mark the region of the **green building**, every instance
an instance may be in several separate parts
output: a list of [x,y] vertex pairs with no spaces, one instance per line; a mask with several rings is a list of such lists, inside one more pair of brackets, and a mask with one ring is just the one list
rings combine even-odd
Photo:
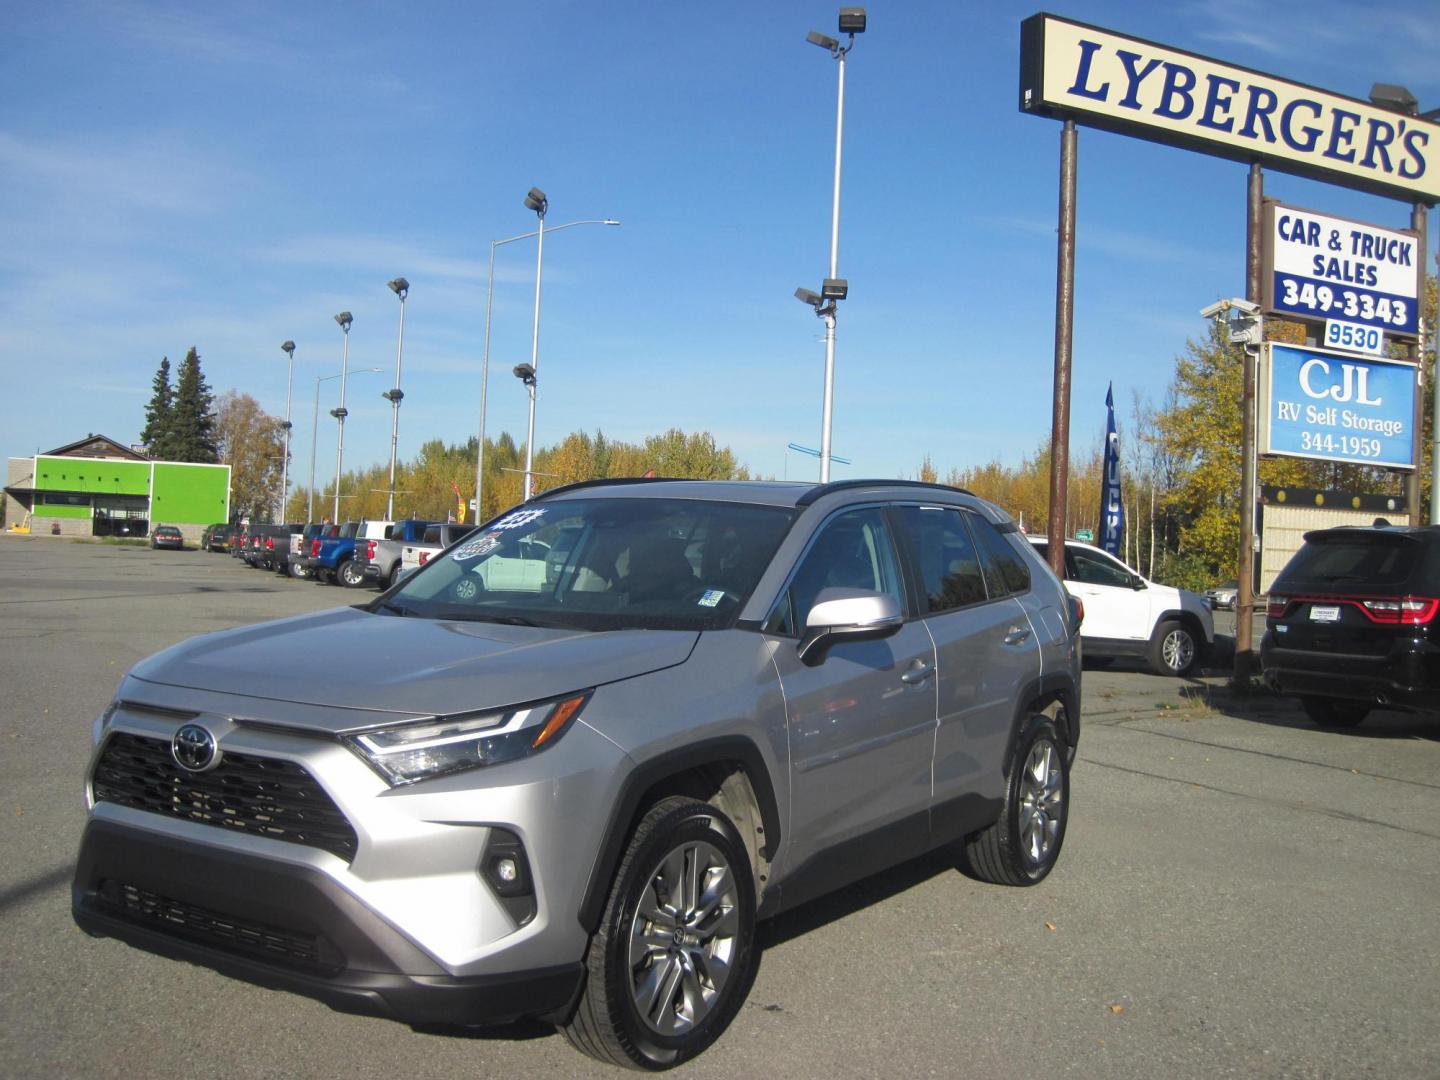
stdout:
[[230,466],[157,461],[106,436],[93,434],[74,443],[28,458],[10,458],[5,491],[7,524],[12,527],[28,522],[31,533],[77,536],[147,536],[155,525],[177,525],[189,542],[198,542],[206,525],[229,520]]

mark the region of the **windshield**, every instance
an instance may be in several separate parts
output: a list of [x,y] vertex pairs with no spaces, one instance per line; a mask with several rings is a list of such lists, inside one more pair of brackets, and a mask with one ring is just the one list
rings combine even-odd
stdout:
[[792,520],[791,510],[693,500],[623,499],[566,500],[516,509],[436,557],[377,604],[375,610],[397,615],[603,630],[636,628],[705,630],[729,625],[765,570]]

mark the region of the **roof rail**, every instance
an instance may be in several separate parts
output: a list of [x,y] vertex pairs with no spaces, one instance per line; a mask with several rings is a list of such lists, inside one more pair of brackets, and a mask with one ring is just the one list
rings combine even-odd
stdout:
[[823,497],[834,492],[858,488],[879,487],[898,487],[918,488],[949,493],[959,493],[973,496],[973,491],[939,483],[909,480],[861,479],[848,479],[817,485],[803,494],[797,501],[797,506],[808,506]]
[[645,484],[663,482],[678,482],[692,481],[696,478],[652,476],[641,476],[639,477],[620,477],[593,479],[576,482],[548,489],[532,497],[531,502],[538,501],[558,494],[591,487],[626,484]]

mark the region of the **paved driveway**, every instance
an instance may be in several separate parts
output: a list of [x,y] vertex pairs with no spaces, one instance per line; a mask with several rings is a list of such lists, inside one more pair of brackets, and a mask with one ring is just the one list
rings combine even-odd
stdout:
[[[750,1000],[721,1042],[680,1073],[695,1076],[832,1076],[1139,1077],[1440,1075],[1440,869],[1440,722],[1381,712],[1354,731],[1319,731],[1277,698],[1233,702],[1222,693],[1223,675],[1181,683],[1114,667],[1086,673],[1085,727],[1074,782],[1071,829],[1058,870],[1041,887],[1020,891],[976,884],[940,854],[861,883],[762,927],[763,958]],[[128,664],[192,633],[358,601],[359,595],[251,570],[227,556],[0,537],[0,964],[0,1074],[9,1077],[427,1077],[603,1074],[542,1027],[458,1036],[414,1032],[391,1022],[338,1015],[309,1000],[256,988],[81,934],[69,920],[67,885],[83,819],[81,788],[92,723]]]

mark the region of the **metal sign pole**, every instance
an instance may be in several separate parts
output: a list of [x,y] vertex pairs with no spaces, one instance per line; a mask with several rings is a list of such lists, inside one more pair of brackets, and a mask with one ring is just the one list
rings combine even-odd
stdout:
[[1062,130],[1057,263],[1057,281],[1049,509],[1047,533],[1049,563],[1057,575],[1064,578],[1064,548],[1068,487],[1068,457],[1073,331],[1076,220],[1077,129],[1073,120],[1065,119]]
[[[1240,501],[1240,528],[1234,664],[1232,682],[1237,689],[1247,689],[1253,666],[1253,642],[1256,488],[1256,425],[1255,418],[1257,349],[1254,357],[1248,349],[1243,352],[1242,429],[1242,467]],[[1258,305],[1261,301],[1262,277],[1262,238],[1263,172],[1258,162],[1251,162],[1247,186],[1247,226],[1246,299]]]
[[[1423,521],[1421,501],[1421,473],[1424,456],[1423,430],[1425,367],[1425,348],[1426,328],[1424,310],[1426,291],[1426,272],[1425,259],[1428,248],[1427,231],[1427,205],[1416,201],[1412,208],[1411,227],[1418,233],[1417,252],[1420,272],[1417,302],[1419,309],[1416,341],[1411,353],[1416,365],[1417,388],[1413,420],[1412,460],[1415,467],[1405,477],[1405,491],[1410,524],[1417,525]],[[1431,517],[1433,521],[1435,493],[1432,487],[1432,500]]]

